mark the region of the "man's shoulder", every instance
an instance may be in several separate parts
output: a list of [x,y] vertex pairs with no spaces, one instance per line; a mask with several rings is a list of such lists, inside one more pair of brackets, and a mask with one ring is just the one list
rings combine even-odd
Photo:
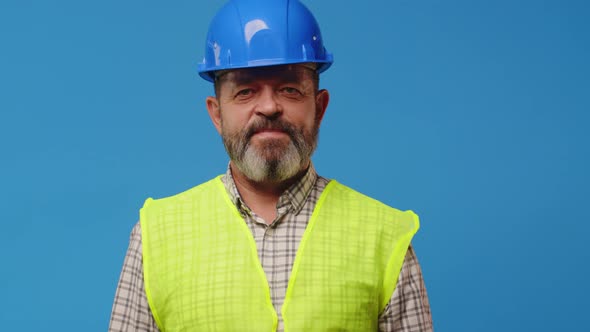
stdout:
[[326,194],[336,197],[343,203],[350,202],[350,204],[355,205],[357,209],[368,212],[372,214],[386,215],[395,220],[403,219],[412,221],[412,223],[418,223],[419,217],[411,210],[401,210],[358,191],[335,180],[331,180],[326,188],[327,190]]
[[220,179],[221,176],[217,176],[207,181],[176,194],[173,195],[155,199],[151,197],[146,199],[143,208],[167,205],[174,205],[186,203],[195,201],[195,197],[201,195],[206,194],[214,188],[218,186],[223,186]]
[[393,209],[398,211],[402,211],[393,207],[388,204],[361,192],[336,180],[329,180],[329,186],[327,186],[330,190],[346,199],[359,202],[365,205],[373,206],[388,209]]

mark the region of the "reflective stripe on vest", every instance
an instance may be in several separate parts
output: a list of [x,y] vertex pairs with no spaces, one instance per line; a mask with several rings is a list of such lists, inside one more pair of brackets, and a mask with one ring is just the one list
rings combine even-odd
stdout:
[[[145,289],[152,313],[161,332],[184,331],[275,331],[277,327],[277,314],[272,305],[268,283],[257,254],[256,244],[248,227],[227,194],[219,177],[175,196],[157,200],[148,199],[140,213],[142,236]],[[417,216],[412,211],[400,212],[332,180],[321,194],[301,241],[292,269],[284,303],[281,310],[285,331],[326,331],[331,330],[376,331],[379,313],[384,309],[393,293],[408,246],[419,225]]]

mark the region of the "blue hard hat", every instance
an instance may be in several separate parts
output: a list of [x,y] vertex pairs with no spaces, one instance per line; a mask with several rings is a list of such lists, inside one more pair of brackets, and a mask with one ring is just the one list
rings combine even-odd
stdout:
[[217,13],[210,24],[206,40],[204,60],[198,67],[199,75],[206,80],[214,82],[214,71],[242,68],[301,63],[316,63],[318,72],[321,73],[330,67],[333,61],[333,56],[324,47],[319,27],[317,22],[310,11],[299,0],[229,0]]

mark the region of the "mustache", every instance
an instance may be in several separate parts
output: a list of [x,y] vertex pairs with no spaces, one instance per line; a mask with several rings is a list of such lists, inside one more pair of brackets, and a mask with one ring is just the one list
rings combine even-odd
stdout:
[[290,136],[292,140],[295,140],[297,136],[297,131],[294,126],[288,123],[278,119],[272,119],[274,120],[266,119],[257,120],[248,127],[245,132],[244,138],[249,141],[252,136],[258,132],[265,130],[275,130],[284,132]]

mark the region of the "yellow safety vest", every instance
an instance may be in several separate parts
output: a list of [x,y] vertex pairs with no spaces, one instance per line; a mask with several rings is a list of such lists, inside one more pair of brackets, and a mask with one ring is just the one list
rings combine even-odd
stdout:
[[[145,289],[151,310],[160,330],[164,332],[183,331],[275,331],[277,327],[277,314],[272,305],[268,283],[257,254],[256,245],[251,233],[218,177],[178,195],[158,200],[148,199],[140,213],[142,234]],[[385,307],[393,293],[406,251],[419,226],[418,218],[413,212],[396,210],[332,180],[321,194],[301,241],[292,269],[284,303],[281,310],[285,331],[377,331],[378,316]]]

